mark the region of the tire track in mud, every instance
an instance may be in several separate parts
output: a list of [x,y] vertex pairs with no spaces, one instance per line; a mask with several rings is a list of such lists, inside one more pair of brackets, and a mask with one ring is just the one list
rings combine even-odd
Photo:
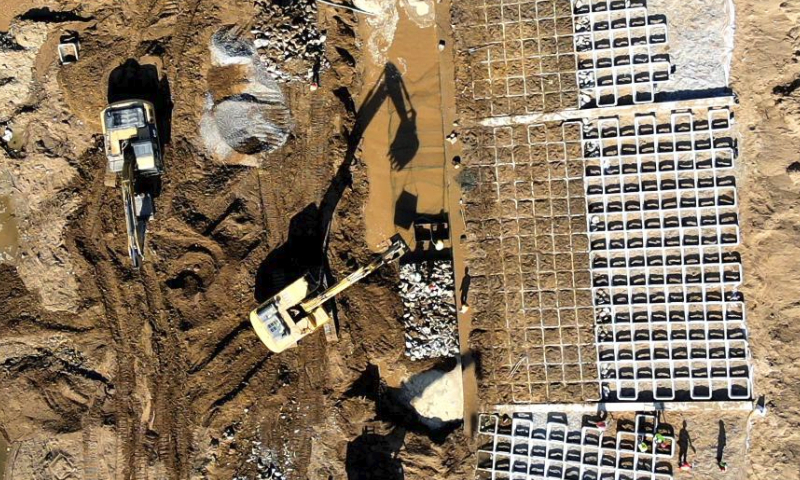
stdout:
[[155,375],[155,415],[153,421],[153,429],[157,434],[157,456],[165,463],[168,472],[172,472],[180,479],[188,476],[188,453],[192,434],[186,430],[186,410],[184,393],[186,360],[181,348],[177,330],[166,314],[165,302],[158,279],[152,263],[145,263],[141,271],[141,276],[145,289],[145,293],[150,314],[148,319],[153,329],[153,341],[155,345],[158,370]]
[[183,9],[178,8],[178,18],[173,37],[172,44],[173,48],[166,53],[170,59],[169,66],[171,66],[171,75],[174,80],[172,90],[178,92],[182,75],[180,75],[182,65],[186,60],[188,56],[184,55],[187,44],[192,34],[196,32],[198,27],[195,23],[196,15],[204,0],[195,0],[188,2],[187,8]]
[[[106,225],[101,220],[102,209],[112,209],[116,207],[110,195],[117,193],[117,189],[109,190],[103,183],[103,173],[95,174],[94,178],[85,180],[88,189],[87,200],[81,213],[77,215],[70,228],[73,234],[66,237],[81,254],[88,270],[95,274],[89,276],[100,293],[100,300],[104,309],[104,318],[115,347],[117,368],[113,398],[116,425],[117,471],[118,477],[129,479],[143,478],[140,457],[137,453],[141,450],[141,429],[131,418],[135,418],[138,409],[133,399],[136,386],[136,374],[133,366],[136,359],[132,351],[137,347],[132,324],[123,320],[123,297],[118,286],[126,281],[114,270],[108,246],[101,247],[99,241],[113,226]],[[90,434],[84,436],[84,451],[89,452],[96,447],[97,442]],[[97,150],[94,161],[99,164],[103,162],[102,152]],[[93,424],[91,414],[87,420],[89,425]],[[97,468],[90,466],[90,473]],[[99,167],[96,172],[104,172]]]

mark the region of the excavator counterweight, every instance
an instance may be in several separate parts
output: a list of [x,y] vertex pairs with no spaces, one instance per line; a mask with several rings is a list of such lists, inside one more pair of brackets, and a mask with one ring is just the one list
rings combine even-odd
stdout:
[[364,278],[382,266],[397,260],[408,251],[408,246],[400,236],[396,236],[391,239],[391,245],[368,264],[360,268],[321,293],[315,295],[313,279],[307,274],[293,282],[251,312],[250,319],[254,329],[261,340],[271,351],[278,353],[294,345],[302,338],[331,322],[331,317],[324,305],[337,295]]

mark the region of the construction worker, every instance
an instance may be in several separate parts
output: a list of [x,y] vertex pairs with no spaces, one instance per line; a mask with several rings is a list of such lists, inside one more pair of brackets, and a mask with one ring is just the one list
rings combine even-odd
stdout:
[[670,443],[669,445],[669,440],[663,435],[659,433],[656,433],[654,437],[654,444],[658,446],[659,448],[664,449],[664,450],[669,449]]
[[644,453],[647,452],[648,448],[648,446],[647,442],[643,439],[642,440],[638,445],[638,448],[640,452]]

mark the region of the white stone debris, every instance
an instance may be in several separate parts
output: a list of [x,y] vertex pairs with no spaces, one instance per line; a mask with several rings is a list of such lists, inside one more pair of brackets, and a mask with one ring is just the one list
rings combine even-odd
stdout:
[[255,19],[251,32],[255,38],[255,46],[263,63],[282,81],[301,80],[313,80],[315,69],[323,70],[329,67],[329,63],[325,56],[326,35],[324,31],[320,32],[317,23],[317,4],[315,0],[276,1],[268,0],[256,0],[256,7],[259,11]]
[[458,354],[457,325],[454,291],[454,276],[451,261],[433,261],[401,266],[399,291],[404,307],[403,321],[405,326],[405,335],[406,355],[413,360],[448,357]]

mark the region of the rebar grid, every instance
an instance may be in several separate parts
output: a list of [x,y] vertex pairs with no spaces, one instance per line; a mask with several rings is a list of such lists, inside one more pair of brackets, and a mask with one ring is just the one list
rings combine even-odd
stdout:
[[466,176],[472,179],[474,187],[464,193],[468,238],[468,262],[472,279],[473,303],[476,307],[473,328],[492,333],[493,337],[480,342],[492,351],[481,362],[492,382],[487,388],[496,388],[498,400],[515,403],[533,403],[545,401],[599,400],[593,313],[583,190],[580,127],[553,122],[548,124],[483,129],[475,147],[466,151]]
[[533,1],[507,0],[486,0],[475,9],[463,4],[457,8],[461,14],[453,25],[458,39],[462,39],[461,50],[471,57],[472,71],[471,96],[481,114],[488,116],[500,116],[542,112],[552,112],[576,107],[578,99],[573,35],[572,8],[569,0],[537,0]]
[[639,115],[631,119],[608,118],[591,121],[583,126],[583,144],[594,303],[596,307],[598,358],[604,398],[621,400],[730,399],[749,399],[752,394],[743,298],[738,290],[742,277],[740,258],[734,248],[739,244],[738,212],[734,166],[736,146],[731,129],[734,117],[728,108],[693,110],[673,112],[667,118],[655,114]]
[[672,427],[659,424],[657,416],[637,413],[632,431],[618,430],[615,436],[609,436],[593,422],[586,422],[576,429],[566,414],[550,414],[545,422],[539,420],[535,414],[516,414],[511,418],[502,419],[497,415],[482,414],[479,419],[479,442],[476,477],[481,480],[544,480],[548,479],[579,480],[667,480],[673,479],[671,460],[674,456],[675,446]]
[[615,106],[620,104],[653,102],[657,84],[671,79],[671,65],[667,47],[667,32],[666,19],[660,15],[649,15],[645,0],[573,0],[574,43],[577,60],[577,81],[580,91],[579,108],[588,108]]

